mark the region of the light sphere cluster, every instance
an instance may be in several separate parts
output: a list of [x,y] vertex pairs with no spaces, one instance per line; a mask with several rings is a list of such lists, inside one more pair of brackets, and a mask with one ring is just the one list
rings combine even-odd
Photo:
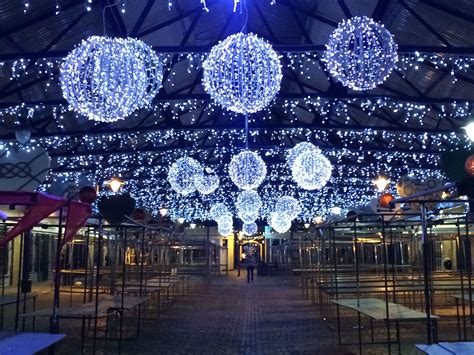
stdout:
[[245,213],[241,211],[238,211],[237,214],[240,219],[245,223],[251,223],[257,220],[259,216],[259,213],[257,212],[249,213]]
[[368,17],[356,17],[343,21],[334,31],[331,35],[325,51],[324,58],[327,68],[331,75],[345,86],[358,91],[374,89],[378,85],[384,82],[391,73],[398,60],[397,50],[398,48],[391,33],[381,24]]
[[194,177],[194,182],[196,190],[202,194],[205,195],[211,194],[213,192],[219,187],[219,178],[216,174],[208,175],[203,174],[199,174]]
[[224,214],[220,216],[217,220],[218,226],[218,233],[223,236],[227,236],[233,232],[233,221],[232,214],[228,213],[224,213]]
[[198,161],[192,158],[188,157],[180,158],[172,164],[168,172],[168,180],[173,190],[182,195],[186,195],[192,193],[196,191],[195,183],[194,183],[196,175],[202,175],[203,168]]
[[123,119],[138,109],[149,105],[161,87],[163,76],[163,62],[150,46],[139,40],[131,38],[114,38],[94,36],[84,40],[65,58],[60,71],[60,81],[63,95],[73,110],[88,117],[92,120],[104,122],[112,122]]
[[251,236],[257,233],[258,229],[258,227],[256,223],[244,223],[242,227],[242,232],[247,236]]
[[252,190],[257,188],[264,180],[267,172],[267,168],[265,163],[261,157],[256,153],[251,151],[246,150],[232,157],[229,167],[229,175],[233,183],[238,187],[244,190]]
[[289,196],[283,196],[277,200],[275,208],[275,212],[282,216],[286,216],[290,220],[296,219],[302,211],[301,205],[299,201],[293,197]]
[[292,167],[292,175],[293,179],[302,189],[311,190],[319,189],[325,186],[331,177],[332,169],[332,164],[323,154],[313,151],[306,151],[298,155]]
[[269,43],[254,34],[237,33],[228,37],[213,47],[208,57],[203,63],[203,84],[206,91],[218,104],[227,109],[238,113],[249,114],[262,110],[273,100],[280,88],[282,76],[280,58]]
[[282,215],[278,213],[274,212],[270,215],[269,225],[278,233],[286,233],[291,227],[291,221],[286,215]]
[[237,197],[235,205],[238,212],[249,215],[250,214],[258,215],[260,209],[262,205],[262,201],[260,197],[256,191],[252,190],[248,191],[244,190],[239,193]]

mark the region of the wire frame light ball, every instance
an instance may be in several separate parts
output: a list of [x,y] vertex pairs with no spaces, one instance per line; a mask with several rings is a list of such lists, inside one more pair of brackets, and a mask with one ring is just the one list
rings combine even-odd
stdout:
[[280,215],[285,216],[289,219],[292,220],[298,217],[298,216],[302,211],[301,205],[299,201],[293,197],[289,196],[283,196],[277,200],[275,208],[275,212]]
[[312,190],[319,189],[326,185],[331,176],[332,170],[332,164],[323,154],[313,151],[305,151],[296,158],[292,168],[292,175],[293,179],[298,185],[300,187],[306,190]]
[[280,58],[269,43],[254,34],[237,33],[228,37],[212,48],[209,55],[203,64],[203,84],[205,89],[216,102],[226,109],[239,113],[248,114],[262,110],[273,100],[280,88],[282,76]]
[[224,236],[228,236],[233,233],[233,226],[231,225],[220,225],[219,223],[218,227],[218,231],[219,235]]
[[331,75],[345,86],[358,91],[365,90],[369,90],[384,82],[391,73],[398,60],[397,51],[398,47],[393,38],[392,34],[385,28],[383,24],[376,22],[372,19],[364,16],[365,17],[356,17],[343,21],[333,32],[326,47],[324,58],[327,68]]
[[230,214],[229,210],[225,204],[223,203],[215,203],[211,208],[209,212],[209,218],[213,220],[217,221],[223,216],[227,214]]
[[199,192],[204,195],[206,195],[210,194],[216,190],[219,186],[219,178],[216,174],[208,175],[203,174],[199,174],[194,177],[194,183],[197,190]]
[[291,220],[285,215],[280,214],[275,212],[273,212],[270,216],[269,225],[278,233],[286,233],[291,227]]
[[262,201],[260,197],[256,191],[252,190],[248,191],[244,190],[239,193],[237,197],[235,205],[237,210],[242,213],[247,214],[258,214],[259,211],[262,205]]
[[242,232],[247,236],[251,236],[257,233],[258,229],[258,227],[256,223],[244,223],[242,227]]
[[296,160],[297,156],[306,151],[312,151],[319,152],[319,150],[316,146],[309,142],[303,142],[296,144],[293,148],[288,151],[286,158],[287,164],[291,169],[293,165],[295,160]]
[[163,62],[150,46],[139,40],[130,38],[114,38],[94,36],[84,40],[65,58],[60,71],[60,81],[63,95],[73,110],[88,117],[92,120],[104,122],[112,122],[123,119],[138,109],[149,105],[161,87],[163,76]]
[[229,167],[229,175],[234,184],[238,187],[244,190],[252,190],[257,188],[264,181],[267,171],[266,164],[256,152],[246,150],[232,157]]
[[187,195],[196,191],[194,180],[196,175],[201,175],[203,169],[199,162],[193,158],[187,157],[183,157],[185,158],[180,158],[172,164],[169,170],[168,175],[168,180],[173,190],[182,195]]
[[256,221],[258,219],[259,215],[258,211],[256,212],[249,213],[245,213],[241,211],[238,211],[237,214],[240,219],[245,223],[252,223]]

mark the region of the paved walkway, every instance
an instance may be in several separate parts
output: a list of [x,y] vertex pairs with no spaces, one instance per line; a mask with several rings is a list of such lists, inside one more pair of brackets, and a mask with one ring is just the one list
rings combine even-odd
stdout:
[[315,310],[308,300],[302,298],[300,290],[289,286],[282,277],[256,277],[255,282],[247,285],[245,277],[238,277],[234,274],[215,279],[207,290],[199,290],[192,295],[180,300],[167,311],[161,321],[155,325],[147,324],[139,341],[131,341],[123,343],[123,354],[136,354],[351,354],[336,347],[336,333],[328,328],[325,322],[319,319]]

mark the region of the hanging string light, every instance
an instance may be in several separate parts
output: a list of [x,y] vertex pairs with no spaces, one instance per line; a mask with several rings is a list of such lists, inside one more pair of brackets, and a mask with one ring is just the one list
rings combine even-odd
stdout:
[[306,150],[306,151],[297,156],[292,167],[292,176],[294,180],[298,185],[300,187],[306,190],[312,190],[319,189],[326,185],[331,176],[332,166],[329,160],[325,156],[318,152],[310,150]]
[[233,183],[238,187],[245,190],[252,190],[257,188],[264,181],[267,171],[266,164],[256,152],[245,150],[233,157],[229,165],[229,175]]
[[258,227],[256,223],[244,223],[242,227],[242,233],[243,231],[244,235],[249,236],[256,234],[258,230]]
[[191,193],[195,191],[196,189],[194,181],[196,175],[201,175],[203,169],[199,162],[192,158],[188,157],[184,157],[179,159],[171,165],[168,174],[168,180],[173,190],[182,195],[186,195]]
[[263,110],[274,98],[279,90],[282,77],[280,58],[269,43],[253,34],[238,33],[228,37],[212,48],[209,55],[203,64],[203,84],[205,89],[218,104],[227,109],[239,113],[248,114]]
[[204,174],[199,174],[194,176],[194,183],[197,190],[199,192],[204,195],[206,195],[210,194],[216,190],[219,186],[219,177],[215,174],[208,175]]
[[84,115],[93,120],[105,122],[112,122],[123,119],[138,109],[149,105],[161,86],[163,75],[163,63],[153,50],[142,41],[130,38],[114,38],[93,36],[81,42],[65,59],[61,67],[60,79],[63,95],[74,111]]
[[289,196],[281,196],[277,201],[275,208],[275,212],[280,215],[285,216],[290,220],[296,219],[302,211],[301,205],[298,200],[293,197]]
[[391,73],[398,60],[397,51],[397,45],[394,40],[392,35],[382,24],[375,22],[372,18],[365,17],[355,17],[343,21],[334,31],[330,37],[324,57],[324,61],[328,70],[332,76],[346,86],[354,90],[369,90],[384,82]]

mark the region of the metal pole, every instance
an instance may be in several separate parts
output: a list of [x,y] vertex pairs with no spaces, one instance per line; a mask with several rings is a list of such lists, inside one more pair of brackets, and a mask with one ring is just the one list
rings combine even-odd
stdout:
[[56,254],[54,281],[53,311],[52,316],[50,322],[50,333],[57,333],[59,330],[59,320],[57,316],[57,311],[59,307],[60,289],[60,283],[61,273],[60,275],[61,267],[61,261],[62,239],[62,229],[63,211],[62,206],[59,211],[58,229],[58,233]]
[[430,263],[428,259],[430,255],[429,250],[429,244],[427,234],[426,209],[425,203],[420,203],[421,211],[422,237],[423,259],[424,283],[425,308],[426,316],[427,341],[430,346],[433,342],[431,318],[431,297],[429,280],[430,274],[430,269],[429,271]]

